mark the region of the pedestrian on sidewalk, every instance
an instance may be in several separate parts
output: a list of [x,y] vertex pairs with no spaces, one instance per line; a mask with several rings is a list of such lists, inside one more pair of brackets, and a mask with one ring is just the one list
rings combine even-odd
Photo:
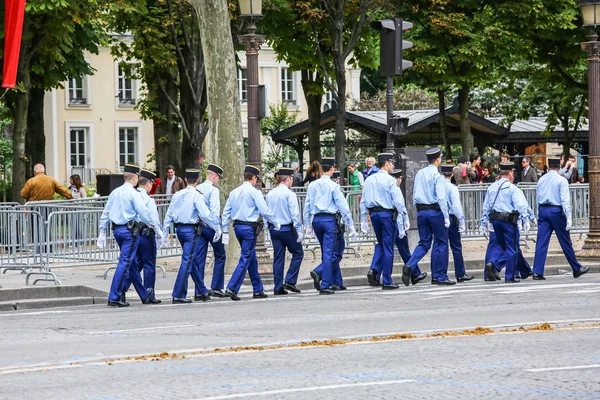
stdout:
[[45,168],[43,164],[36,164],[34,167],[34,176],[27,181],[20,193],[22,198],[23,198],[27,201],[39,201],[54,200],[54,192],[68,199],[72,199],[73,197],[70,191],[61,186],[55,179],[45,174]]
[[[461,234],[466,231],[465,219],[460,199],[460,195],[457,187],[450,182],[453,176],[453,165],[441,165],[441,172],[444,176],[446,180],[447,197],[450,221],[450,225],[448,229],[448,238],[454,261],[455,275],[458,283],[469,281],[474,278],[466,274],[466,271],[462,251]],[[437,284],[437,280],[432,277],[432,284]]]
[[110,223],[113,230],[115,239],[120,249],[119,261],[112,281],[108,301],[108,306],[119,307],[126,307],[130,305],[125,299],[126,277],[134,284],[143,303],[147,303],[153,294],[153,289],[146,290],[141,283],[141,277],[138,269],[131,266],[136,255],[139,244],[141,225],[140,221],[153,229],[160,240],[163,238],[163,234],[154,223],[152,216],[141,195],[134,188],[138,183],[138,175],[141,167],[126,163],[123,175],[125,182],[110,194],[102,214],[99,225],[99,236],[97,240],[97,246],[102,249],[106,246],[106,231]]
[[560,159],[553,158],[548,160],[549,166],[549,172],[538,180],[537,189],[537,200],[539,207],[539,216],[536,249],[534,260],[533,280],[545,280],[544,271],[548,248],[552,232],[555,232],[560,245],[573,271],[574,279],[590,271],[588,267],[583,267],[576,258],[569,232],[572,226],[571,198],[567,179],[559,175]]
[[[191,303],[192,299],[187,299],[187,284],[190,273],[195,284],[197,292],[203,302],[211,299],[203,280],[204,274],[200,272],[198,267],[200,260],[199,254],[202,247],[208,245],[204,242],[209,240],[213,242],[219,241],[221,237],[221,231],[218,218],[209,211],[203,197],[196,189],[201,177],[199,169],[186,169],[186,175],[187,187],[177,192],[173,196],[165,217],[163,228],[165,239],[171,225],[175,225],[177,237],[182,247],[182,259],[172,293],[172,304],[179,304]],[[206,239],[203,235],[203,231],[207,226],[215,232],[212,238]]]
[[315,288],[322,295],[334,294],[335,290],[345,290],[339,264],[344,245],[344,230],[348,227],[351,239],[357,239],[357,234],[347,200],[342,193],[340,187],[332,181],[335,161],[333,157],[323,157],[322,162],[322,176],[317,180],[309,185],[305,201],[304,214],[305,237],[310,238],[316,236],[321,246],[322,258],[321,264],[311,272]]
[[247,271],[250,276],[253,288],[253,298],[267,298],[258,270],[258,262],[255,249],[258,235],[263,231],[263,221],[258,221],[260,214],[270,223],[274,225],[274,230],[279,232],[281,225],[276,220],[272,211],[268,207],[260,190],[255,187],[258,182],[260,170],[254,166],[247,165],[244,170],[244,183],[231,192],[224,208],[221,222],[223,231],[223,244],[227,245],[229,241],[228,229],[229,221],[233,220],[234,231],[241,248],[241,254],[237,265],[224,293],[235,301],[242,300],[238,295]]
[[166,170],[167,176],[161,181],[156,190],[156,194],[164,194],[171,195],[185,188],[186,184],[184,180],[180,177],[176,176],[176,172],[174,166],[170,165],[167,165]]
[[[274,282],[274,295],[287,295],[289,291],[300,293],[296,285],[300,268],[304,255],[302,246],[303,232],[297,197],[291,189],[294,180],[292,168],[280,168],[278,172],[279,185],[267,194],[266,201],[268,209],[272,211],[281,228],[278,232],[273,225],[269,223],[269,230],[274,252],[273,268]],[[292,257],[288,271],[284,281],[285,258],[286,249],[291,253]]]
[[413,194],[414,202],[418,212],[417,221],[420,239],[417,247],[408,263],[403,267],[402,276],[403,283],[407,286],[411,283],[411,276],[415,276],[417,263],[427,254],[433,243],[433,248],[431,258],[431,265],[432,279],[437,280],[437,285],[453,285],[457,283],[450,280],[447,275],[448,263],[448,229],[450,222],[448,211],[447,189],[444,177],[440,174],[438,169],[441,163],[441,149],[433,148],[426,151],[429,166],[418,171],[415,178]]
[[[213,254],[214,258],[212,280],[209,292],[209,295],[221,298],[227,297],[223,291],[224,285],[226,254],[225,246],[221,237],[216,242],[212,240],[216,233],[210,226],[205,226],[202,232],[203,241],[200,241],[200,245],[198,261],[198,270],[204,282],[204,278],[207,252],[209,242],[213,250]],[[220,222],[221,218],[220,192],[217,186],[223,173],[223,169],[215,164],[209,164],[207,168],[205,181],[201,184],[196,186],[197,191],[201,194],[209,211],[211,220]],[[196,287],[194,300],[199,301],[203,299],[202,294],[199,287]]]

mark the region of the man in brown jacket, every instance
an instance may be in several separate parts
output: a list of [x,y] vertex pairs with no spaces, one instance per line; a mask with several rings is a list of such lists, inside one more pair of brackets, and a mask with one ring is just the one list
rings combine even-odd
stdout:
[[166,179],[162,179],[156,191],[156,194],[174,194],[178,191],[185,188],[186,184],[182,178],[176,176],[174,167],[171,165],[167,165],[166,169],[167,175]]
[[455,181],[457,185],[469,184],[473,183],[476,179],[476,175],[475,171],[472,167],[471,164],[467,158],[461,157],[458,165],[454,167],[453,172]]
[[53,178],[45,175],[45,167],[41,164],[36,164],[34,167],[34,177],[28,180],[20,193],[23,198],[29,201],[54,200],[54,192],[68,199],[72,199],[72,193],[62,186]]

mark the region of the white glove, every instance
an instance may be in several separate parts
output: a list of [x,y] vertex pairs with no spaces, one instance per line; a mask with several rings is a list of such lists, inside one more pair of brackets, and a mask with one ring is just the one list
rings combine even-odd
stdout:
[[399,238],[402,239],[406,236],[406,232],[403,230],[399,230],[398,235]]
[[307,239],[311,239],[315,237],[313,228],[311,227],[313,226],[310,226],[305,229],[305,236]]
[[405,233],[406,231],[410,230],[410,222],[407,218],[404,222],[404,229]]
[[155,231],[157,240],[160,242],[162,241],[165,235],[161,230],[157,229]]
[[229,237],[228,233],[223,233],[221,239],[222,239],[222,243],[225,245],[227,245],[229,242]]
[[445,228],[449,228],[450,226],[450,221],[449,219],[445,219],[444,222]]
[[104,232],[100,232],[99,236],[97,239],[97,247],[101,249],[104,249],[106,245],[106,233]]
[[358,238],[358,234],[354,226],[355,225],[351,225],[349,231],[349,238],[352,240],[356,240]]
[[303,239],[303,234],[300,230],[298,233],[297,231],[297,240],[295,240],[299,243],[301,243]]
[[279,231],[281,227],[280,223],[276,222],[274,225],[274,230]]
[[531,228],[531,224],[529,220],[526,220],[523,224],[523,229],[524,233],[528,233],[529,232]]
[[212,242],[215,243],[219,241],[222,235],[221,231],[220,230],[216,232],[215,233],[215,234],[213,238]]
[[533,226],[537,226],[538,221],[537,220],[535,217],[532,217],[531,220],[531,225]]
[[160,249],[168,247],[169,243],[169,238],[167,234],[163,233],[163,235],[160,239],[158,244],[158,248]]
[[459,230],[458,228],[459,233],[463,233],[466,232],[466,225],[464,221],[459,223]]
[[566,227],[565,229],[569,232],[572,227],[572,222],[571,218],[569,218],[567,220]]
[[482,223],[479,228],[479,233],[482,235],[486,235],[488,231],[488,230],[486,226],[487,224]]
[[360,228],[361,232],[366,234],[367,232],[368,234],[368,223],[366,222],[361,222]]

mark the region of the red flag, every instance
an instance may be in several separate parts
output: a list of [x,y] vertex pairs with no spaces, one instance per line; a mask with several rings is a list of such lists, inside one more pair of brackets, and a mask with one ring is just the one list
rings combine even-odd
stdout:
[[15,88],[22,34],[25,5],[25,0],[5,0],[5,33],[4,62],[2,87],[7,88]]

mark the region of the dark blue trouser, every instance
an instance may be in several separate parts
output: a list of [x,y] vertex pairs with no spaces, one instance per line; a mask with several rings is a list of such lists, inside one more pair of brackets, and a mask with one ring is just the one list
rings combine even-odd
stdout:
[[[410,250],[409,246],[408,235],[407,235],[401,239],[397,236],[398,231],[396,231],[395,244],[402,259],[405,265],[407,264],[412,256]],[[412,277],[414,278],[419,276],[422,273],[417,263],[412,270]]]
[[199,243],[201,239],[196,234],[196,228],[193,226],[183,226],[181,225],[176,228],[178,239],[182,247],[182,259],[172,294],[173,298],[187,298],[188,280],[190,274],[196,287],[201,289],[199,293],[206,294],[207,290],[204,285],[202,276],[200,276],[197,266],[198,258],[198,254],[200,247]]
[[312,224],[316,236],[321,246],[322,258],[322,262],[315,270],[321,277],[321,289],[326,289],[335,283],[333,275],[333,271],[337,258],[334,253],[337,245],[341,244],[337,234],[336,225],[334,216],[314,216]]
[[122,295],[125,291],[127,287],[127,281],[130,280],[134,285],[141,299],[147,298],[147,291],[145,290],[141,281],[140,271],[137,267],[131,268],[135,258],[139,242],[139,236],[134,238],[132,232],[124,226],[120,226],[114,229],[114,237],[120,249],[120,254],[118,264],[112,281],[108,301],[119,301]]
[[407,264],[412,270],[414,276],[415,267],[418,263],[428,252],[433,242],[433,248],[431,258],[431,266],[432,278],[441,281],[448,279],[447,273],[448,265],[448,229],[445,229],[443,212],[435,210],[424,210],[419,212],[418,211],[417,222],[420,240],[411,258]]
[[[201,240],[199,241],[200,247],[197,266],[203,281],[205,276],[205,267],[209,242],[212,247],[214,259],[214,263],[211,288],[217,290],[223,290],[224,286],[224,270],[226,258],[225,247],[220,238],[218,242],[213,242],[215,232],[212,228],[205,226],[202,231]],[[196,287],[195,292],[196,295],[200,295],[200,288]]]
[[[498,245],[495,232],[490,232],[489,241],[485,256],[485,264],[491,261],[494,265],[494,268],[499,272],[506,266],[506,254]],[[517,252],[516,269],[521,277],[525,277],[529,276],[531,272],[531,268],[524,256],[519,246],[519,240],[520,236],[517,230]],[[484,278],[487,278],[487,275],[484,268]]]
[[371,264],[371,268],[378,272],[377,275],[382,274],[383,285],[393,285],[392,275],[394,252],[394,242],[392,239],[398,235],[396,222],[392,218],[391,212],[371,212],[371,223],[377,239],[373,259]]
[[519,243],[517,226],[513,223],[496,220],[492,220],[492,224],[496,235],[496,239],[499,250],[503,252],[506,260],[505,280],[511,280],[515,279],[516,273],[517,258]]
[[548,248],[551,236],[553,231],[555,232],[558,240],[567,260],[574,271],[578,271],[582,266],[577,260],[574,251],[569,231],[566,230],[566,219],[562,213],[562,208],[554,207],[549,207],[539,206],[538,230],[533,272],[537,274],[543,275]]
[[453,257],[456,277],[463,277],[466,273],[463,255],[462,250],[461,235],[459,231],[459,224],[451,218],[451,223],[448,229],[448,235],[449,245],[451,249]]
[[[142,287],[146,289],[155,289],[156,273],[156,258],[157,250],[155,237],[153,236],[140,235],[138,247],[133,261],[130,267],[130,271],[135,268],[141,273],[143,270],[143,286],[141,286],[141,281],[133,286],[139,294]],[[127,276],[125,287],[127,291],[133,282]],[[152,299],[154,299],[156,295],[152,295]]]
[[276,231],[271,225],[269,230],[274,252],[273,272],[274,278],[274,291],[283,290],[286,248],[291,253],[292,257],[288,271],[285,278],[285,282],[294,285],[297,283],[299,270],[304,256],[304,252],[301,243],[297,242],[297,236],[294,228],[289,226],[282,226],[280,231]]
[[334,284],[338,286],[343,286],[343,279],[340,264],[343,257],[343,254],[345,250],[345,244],[346,246],[344,235],[336,235],[334,250],[334,262],[332,268],[332,276]]
[[241,247],[241,252],[239,261],[229,282],[227,288],[237,294],[241,287],[247,271],[248,272],[253,286],[254,293],[259,293],[264,290],[258,270],[258,263],[255,251],[256,242],[257,238],[253,227],[246,225],[236,225],[234,228],[235,235]]

